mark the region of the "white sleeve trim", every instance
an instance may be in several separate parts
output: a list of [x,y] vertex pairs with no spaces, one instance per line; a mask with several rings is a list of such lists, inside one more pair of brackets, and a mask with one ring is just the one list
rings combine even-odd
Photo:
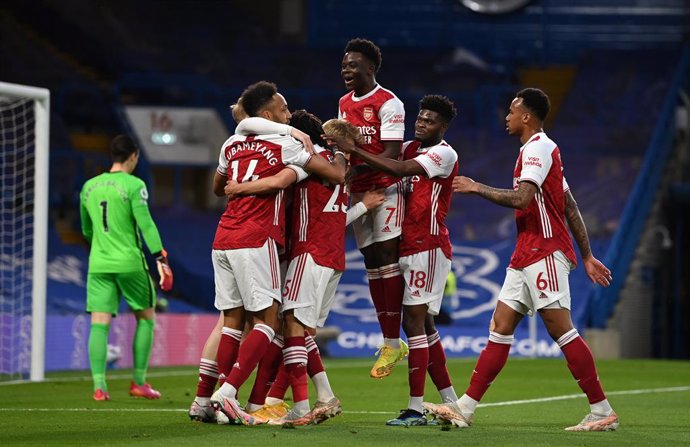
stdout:
[[368,211],[366,207],[363,202],[358,202],[357,204],[351,207],[347,211],[346,222],[346,226],[349,225]]

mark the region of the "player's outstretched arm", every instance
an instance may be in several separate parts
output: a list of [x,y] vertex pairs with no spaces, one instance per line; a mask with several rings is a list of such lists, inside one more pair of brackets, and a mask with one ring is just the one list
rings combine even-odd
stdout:
[[225,194],[229,196],[236,195],[247,195],[266,194],[273,193],[286,188],[297,181],[297,174],[292,168],[285,168],[277,174],[269,177],[247,182],[239,183],[231,179],[228,180],[224,189]]
[[[426,176],[426,172],[419,163],[413,160],[401,161],[386,157],[386,151],[378,156],[365,151],[343,137],[338,135],[328,134],[322,135],[330,144],[334,144],[339,148],[348,153],[355,154],[368,165],[375,168],[393,175],[399,177],[414,175],[422,175]],[[385,142],[388,143],[399,143],[397,142]],[[399,155],[399,147],[397,152]]]
[[523,210],[527,207],[533,198],[537,190],[537,186],[528,181],[523,181],[519,183],[518,189],[504,189],[494,188],[484,184],[475,181],[468,177],[462,176],[458,176],[453,179],[453,188],[454,192],[476,194],[496,204],[506,207]]
[[570,190],[565,192],[565,214],[568,225],[578,246],[584,265],[586,271],[591,281],[605,287],[609,285],[612,280],[611,271],[592,254],[587,230],[577,204]]
[[291,126],[274,122],[261,117],[250,117],[241,121],[236,128],[235,133],[242,135],[249,135],[253,134],[260,135],[276,134],[285,135],[289,135],[302,143],[304,147],[309,153],[314,154],[315,152],[313,144],[309,135]]

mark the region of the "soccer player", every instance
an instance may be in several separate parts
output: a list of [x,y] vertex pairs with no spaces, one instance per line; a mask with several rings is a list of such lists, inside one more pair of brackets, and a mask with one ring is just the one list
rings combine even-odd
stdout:
[[110,171],[89,179],[84,185],[80,194],[80,211],[82,231],[90,246],[86,309],[91,315],[91,329],[88,346],[94,389],[93,400],[102,401],[110,399],[105,373],[108,335],[112,317],[117,315],[121,294],[134,312],[137,322],[133,343],[134,373],[129,392],[131,396],[158,399],[162,395],[145,382],[154,336],[156,291],[150,276],[141,246],[140,231],[149,250],[156,261],[162,290],[167,291],[173,287],[173,277],[159,233],[151,217],[147,203],[148,193],[144,182],[132,174],[139,160],[139,149],[130,136],[119,135],[111,141],[110,150],[113,163]]
[[350,144],[338,137],[326,136],[344,150],[359,158],[364,162],[380,170],[405,179],[408,184],[408,191],[405,197],[405,209],[400,246],[400,266],[404,280],[403,317],[402,325],[409,344],[408,372],[410,395],[407,408],[396,418],[386,421],[389,426],[411,426],[428,425],[422,404],[427,370],[445,403],[457,399],[447,370],[445,353],[432,317],[439,314],[446,281],[451,265],[452,249],[445,221],[452,197],[452,183],[458,171],[458,156],[454,149],[443,140],[443,136],[457,113],[453,103],[446,97],[438,95],[426,95],[420,102],[420,109],[415,124],[415,140],[403,144],[402,160],[394,160],[370,153]]
[[[229,200],[217,228],[212,255],[216,288],[216,307],[224,312],[224,325],[217,356],[219,372],[226,376],[225,383],[211,397],[218,421],[226,423],[233,419],[247,425],[254,424],[253,418],[242,410],[237,401],[237,391],[253,371],[273,340],[278,324],[278,305],[281,301],[277,246],[284,246],[285,233],[283,191],[261,196],[245,196]],[[328,180],[337,183],[344,181],[345,161],[333,164],[306,151],[301,143],[289,136],[277,135],[245,136],[235,134],[223,144],[213,184],[213,192],[219,196],[225,195],[224,188],[229,178],[242,183],[277,174],[287,165],[296,165],[317,173]],[[278,93],[276,85],[262,81],[249,86],[242,95],[242,106],[249,117],[265,117],[271,121],[286,124],[291,116],[284,97]],[[246,315],[252,329],[240,346],[240,339]]]
[[593,357],[587,345],[573,326],[570,315],[571,300],[568,280],[569,272],[576,266],[576,257],[566,221],[578,245],[586,271],[592,282],[607,287],[612,279],[609,269],[593,256],[584,222],[563,174],[563,168],[559,147],[544,133],[543,125],[550,108],[549,97],[542,91],[533,87],[519,91],[512,101],[506,119],[506,127],[509,134],[518,137],[522,144],[514,171],[513,189],[498,189],[476,182],[466,177],[457,177],[453,184],[455,192],[475,194],[501,206],[514,208],[518,233],[516,246],[490,323],[488,344],[479,357],[466,392],[455,402],[440,405],[424,404],[429,411],[461,428],[472,425],[473,415],[478,404],[507,361],[515,329],[524,316],[539,313],[550,335],[561,348],[571,373],[589,400],[591,412],[578,424],[565,429],[569,431],[614,431],[619,425],[618,417],[607,400],[599,380]]
[[[290,260],[283,288],[284,347],[283,352],[284,369],[293,390],[294,407],[284,416],[268,420],[268,424],[279,425],[287,424],[302,425],[321,422],[342,412],[340,402],[333,394],[317,348],[311,336],[318,327],[322,327],[330,310],[338,283],[345,267],[345,230],[348,197],[344,185],[327,182],[316,176],[311,176],[297,184],[293,193],[291,228],[289,250]],[[304,177],[288,167],[275,176],[241,184],[229,180],[225,192],[232,194],[258,194],[282,189]],[[315,144],[317,154],[332,162],[333,156],[320,136],[324,133],[321,122],[317,117],[303,110],[298,110],[291,116],[290,125],[307,133]],[[238,127],[238,132],[264,133],[269,132],[286,132],[278,124],[249,118]],[[356,209],[348,213],[347,221],[362,214],[361,208],[373,208],[383,202],[383,190],[376,193],[370,190]],[[316,386],[318,398],[312,412],[308,397],[307,372],[311,376]],[[352,126],[342,120],[341,127]],[[264,413],[270,414],[271,408],[264,408]],[[343,152],[336,152],[335,156],[344,156]],[[250,395],[250,404],[257,404]],[[262,415],[258,412],[253,415],[257,419]],[[261,398],[263,404],[265,393]]]
[[[353,226],[358,246],[364,258],[372,299],[385,342],[378,352],[379,356],[369,375],[374,378],[383,378],[390,375],[394,366],[408,354],[408,347],[400,338],[402,299],[404,286],[398,262],[399,254],[399,240],[403,215],[401,184],[400,179],[391,173],[368,167],[358,156],[353,156],[350,162],[352,167],[349,173],[352,202],[356,204],[365,192],[373,188],[386,188],[386,202],[366,216],[354,221]],[[372,41],[356,38],[347,43],[341,65],[341,75],[349,92],[340,99],[338,118],[344,119],[358,127],[364,139],[360,147],[366,152],[392,159],[398,159],[404,134],[404,107],[402,102],[391,92],[376,82],[375,76],[381,65],[382,58],[380,50]]]

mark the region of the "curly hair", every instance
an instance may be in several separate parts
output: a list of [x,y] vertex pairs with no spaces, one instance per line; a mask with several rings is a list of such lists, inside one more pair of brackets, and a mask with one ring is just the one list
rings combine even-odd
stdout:
[[323,128],[326,133],[341,136],[346,138],[358,145],[362,145],[364,140],[361,133],[357,127],[347,121],[339,119],[330,119],[323,124]]
[[448,97],[440,95],[426,95],[419,101],[420,110],[425,109],[437,112],[444,119],[446,123],[450,123],[457,115],[457,110],[454,105],[454,104]]
[[293,112],[289,122],[289,125],[305,133],[310,137],[312,142],[325,148],[327,147],[326,143],[321,136],[325,132],[322,126],[322,122],[319,118],[303,109]]
[[522,98],[522,105],[524,106],[535,114],[539,120],[543,122],[547,117],[550,110],[550,101],[545,92],[537,88],[525,88],[516,94],[516,98]]
[[266,81],[260,81],[251,85],[242,93],[241,98],[242,105],[248,116],[257,116],[262,109],[272,100],[274,95],[277,93],[277,87],[274,83]]
[[364,55],[374,66],[375,74],[379,71],[382,61],[382,56],[379,47],[369,40],[361,38],[354,38],[348,42],[345,48],[345,53],[352,52],[358,52]]

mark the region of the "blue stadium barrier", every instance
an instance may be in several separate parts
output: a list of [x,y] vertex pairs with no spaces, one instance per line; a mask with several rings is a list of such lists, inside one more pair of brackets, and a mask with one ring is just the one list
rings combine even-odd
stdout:
[[685,48],[664,102],[657,124],[647,149],[644,160],[620,220],[620,224],[609,246],[604,262],[612,271],[614,282],[607,288],[598,287],[594,290],[589,309],[589,327],[605,328],[617,302],[633,260],[634,254],[656,194],[658,185],[662,177],[663,170],[672,151],[674,142],[675,113],[679,90],[690,86],[690,43]]

